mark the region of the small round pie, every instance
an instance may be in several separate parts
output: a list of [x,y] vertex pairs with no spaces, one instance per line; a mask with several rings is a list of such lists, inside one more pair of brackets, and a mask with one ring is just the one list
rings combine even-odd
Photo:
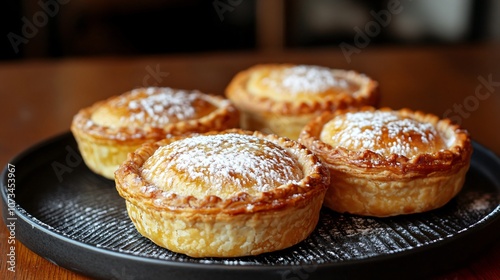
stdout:
[[299,141],[320,157],[330,170],[331,183],[325,198],[325,206],[336,211],[362,215],[382,217],[423,212],[441,207],[453,198],[462,188],[470,162],[472,148],[468,133],[447,119],[441,120],[435,115],[404,109],[396,111],[386,108],[377,110],[371,107],[366,107],[356,111],[343,110],[332,113],[326,113],[309,123],[302,132]]
[[133,151],[146,142],[155,142],[168,136],[196,132],[200,133],[237,127],[239,122],[239,113],[234,105],[228,100],[222,97],[205,94],[198,91],[191,91],[168,88],[151,87],[137,89],[96,103],[89,107],[80,110],[73,119],[71,129],[83,158],[88,167],[96,173],[110,179],[114,179],[114,172],[122,162],[126,160],[128,153]]
[[245,129],[262,131],[268,133],[273,133],[296,140],[304,126],[323,111],[333,111],[338,109],[355,108],[367,105],[375,106],[378,101],[378,83],[366,76],[355,72],[310,65],[276,64],[261,64],[240,72],[235,76],[226,89],[226,95],[238,108],[241,112],[241,127]]
[[229,130],[222,132],[213,132],[168,138],[155,143],[145,144],[129,156],[127,161],[120,166],[115,175],[116,187],[120,195],[125,199],[129,216],[139,232],[157,244],[172,251],[195,257],[231,257],[261,254],[289,247],[305,239],[315,228],[329,182],[329,173],[316,156],[297,142],[277,136],[239,130]]

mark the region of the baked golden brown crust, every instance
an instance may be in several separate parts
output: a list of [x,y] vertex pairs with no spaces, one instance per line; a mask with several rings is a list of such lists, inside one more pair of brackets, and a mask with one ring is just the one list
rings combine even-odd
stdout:
[[254,255],[282,249],[293,245],[305,239],[316,226],[329,180],[328,172],[316,156],[297,142],[276,136],[240,130],[229,130],[222,132],[213,132],[168,138],[155,143],[145,144],[129,156],[116,172],[116,187],[120,195],[126,200],[129,215],[140,233],[159,245],[171,250],[195,257],[228,257]]
[[343,110],[332,113],[325,113],[308,124],[302,132],[299,141],[320,157],[330,170],[332,182],[325,199],[326,206],[339,212],[347,212],[355,214],[375,216],[388,216],[428,211],[443,206],[461,190],[465,179],[465,174],[469,167],[472,148],[468,133],[447,119],[440,120],[437,116],[407,109],[396,111],[386,108],[377,110],[372,107],[365,107],[359,110]]
[[375,106],[378,101],[378,83],[366,76],[352,71],[340,70],[323,67],[307,65],[279,64],[260,64],[240,72],[235,76],[226,89],[226,96],[235,103],[242,113],[242,128],[275,133],[293,139],[297,139],[302,128],[313,118],[323,111],[330,111],[367,105]]
[[205,94],[197,91],[190,91],[167,88],[149,87],[151,88],[140,88],[96,103],[89,107],[80,110],[75,116],[71,125],[71,129],[76,139],[83,158],[89,168],[95,172],[109,179],[113,179],[115,169],[125,160],[128,153],[133,151],[146,142],[154,142],[169,136],[195,132],[204,132],[238,127],[239,119],[239,113],[234,105],[228,100],[222,97]]

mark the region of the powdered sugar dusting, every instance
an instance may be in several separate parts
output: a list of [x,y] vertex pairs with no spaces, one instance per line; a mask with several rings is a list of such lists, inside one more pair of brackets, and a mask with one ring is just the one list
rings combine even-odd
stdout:
[[495,205],[493,201],[493,196],[490,194],[486,194],[478,195],[474,193],[472,193],[472,194],[468,196],[473,197],[473,199],[470,203],[469,208],[470,206],[470,210],[477,211],[482,211],[488,209],[493,205]]
[[[180,140],[159,148],[155,153],[144,165],[143,176],[166,191],[175,188],[175,192],[182,195],[205,195],[214,194],[222,197],[232,195],[241,192],[246,192],[250,194],[268,191],[287,183],[300,180],[303,175],[296,159],[289,155],[287,151],[269,141],[254,136],[235,134],[219,134],[221,135],[197,136]],[[183,189],[177,187],[182,180],[181,186],[191,182],[203,182],[200,184],[194,183]]]
[[330,121],[322,132],[322,136],[332,129],[342,128],[339,132],[331,136],[331,141],[337,145],[348,149],[361,150],[369,150],[387,156],[392,154],[396,154],[411,157],[422,151],[420,146],[416,146],[417,140],[424,144],[426,149],[432,150],[434,147],[435,140],[440,137],[433,124],[420,122],[409,118],[403,118],[392,112],[378,111],[373,112],[369,111],[363,112],[347,113],[345,116],[337,117]]
[[333,88],[348,88],[349,84],[345,79],[335,77],[331,69],[324,67],[304,65],[300,65],[292,67],[286,68],[282,71],[276,71],[270,74],[269,77],[262,80],[263,84],[267,85],[273,88],[278,92],[295,94],[300,93],[321,93]]
[[146,122],[154,127],[159,127],[172,122],[193,119],[196,113],[193,102],[201,97],[201,93],[195,91],[191,92],[168,88],[156,88],[152,88],[142,89],[138,89],[131,92],[131,97],[139,97],[129,101],[127,105],[130,112],[128,117],[128,121],[133,122]]

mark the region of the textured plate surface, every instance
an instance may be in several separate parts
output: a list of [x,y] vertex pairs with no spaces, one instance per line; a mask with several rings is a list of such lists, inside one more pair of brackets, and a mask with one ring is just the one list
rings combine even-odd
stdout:
[[[313,279],[326,277],[340,279],[363,277],[408,278],[417,278],[452,268],[479,252],[488,244],[497,239],[500,231],[500,165],[498,157],[476,143],[470,170],[463,190],[456,198],[440,209],[427,213],[380,219],[338,214],[323,208],[318,226],[310,237],[294,247],[284,250],[252,257],[230,258],[191,258],[159,247],[138,233],[127,216],[124,200],[118,195],[114,187],[114,182],[94,174],[84,165],[72,136],[68,133],[35,146],[10,162],[16,166],[16,201],[15,212],[17,219],[16,238],[36,253],[63,267],[98,278],[133,279],[150,279],[170,277],[184,279],[256,279]],[[3,171],[2,178],[3,215],[7,219],[6,177],[7,170]]]

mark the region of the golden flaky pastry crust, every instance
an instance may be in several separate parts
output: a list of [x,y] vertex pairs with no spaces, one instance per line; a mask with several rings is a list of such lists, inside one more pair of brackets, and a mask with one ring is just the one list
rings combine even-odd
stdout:
[[309,65],[277,64],[260,64],[240,72],[235,76],[226,89],[226,96],[235,103],[242,113],[241,124],[242,128],[252,130],[259,130],[269,133],[273,133],[293,139],[297,139],[302,128],[317,115],[322,112],[368,105],[375,106],[379,100],[378,83],[366,76],[356,72]]
[[331,184],[325,199],[325,206],[337,211],[370,216],[390,216],[428,211],[442,206],[454,197],[462,188],[470,162],[472,147],[468,133],[447,119],[440,120],[437,116],[407,109],[396,111],[386,108],[377,110],[371,107],[366,107],[356,111],[343,110],[332,113],[325,113],[308,124],[302,132],[299,141],[320,157],[329,168],[331,176]]
[[119,193],[126,201],[129,216],[140,233],[162,247],[194,257],[229,257],[255,255],[282,249],[297,244],[310,234],[318,222],[319,214],[329,181],[328,172],[317,157],[299,143],[277,136],[239,130],[224,131],[170,138],[154,143],[146,144],[130,155],[127,160],[116,172],[116,187]]
[[234,105],[228,100],[222,97],[205,94],[198,91],[191,91],[168,88],[151,87],[137,89],[96,103],[89,107],[82,109],[74,116],[71,129],[83,158],[88,167],[93,171],[109,179],[114,179],[114,172],[122,162],[126,160],[127,154],[132,152],[145,142],[154,142],[169,136],[195,132],[199,133],[218,130],[223,130],[239,126],[239,113]]

